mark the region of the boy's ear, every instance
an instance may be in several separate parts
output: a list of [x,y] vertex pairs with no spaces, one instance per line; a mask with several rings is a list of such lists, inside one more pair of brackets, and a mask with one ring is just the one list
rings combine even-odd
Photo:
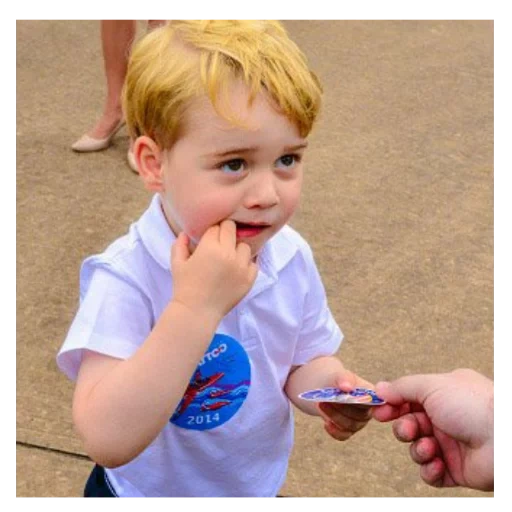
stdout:
[[156,142],[148,136],[139,136],[134,143],[133,152],[136,162],[139,174],[143,181],[146,189],[153,192],[159,192],[163,191],[163,153]]

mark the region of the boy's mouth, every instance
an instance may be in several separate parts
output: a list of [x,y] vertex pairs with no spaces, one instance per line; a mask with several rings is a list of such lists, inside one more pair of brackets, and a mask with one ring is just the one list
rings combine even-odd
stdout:
[[244,223],[235,221],[237,238],[248,238],[256,236],[269,227],[271,226],[267,224],[251,223]]

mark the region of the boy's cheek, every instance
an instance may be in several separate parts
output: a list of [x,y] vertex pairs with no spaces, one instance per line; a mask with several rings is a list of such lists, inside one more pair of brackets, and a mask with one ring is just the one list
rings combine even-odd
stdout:
[[210,222],[208,217],[205,213],[205,215],[193,216],[189,216],[186,220],[182,225],[183,231],[187,234],[191,241],[195,246],[199,245],[200,241],[207,230],[211,227],[220,223],[224,218]]
[[202,237],[207,230],[213,223],[209,224],[212,218],[210,212],[201,207],[201,205],[193,202],[189,202],[181,205],[175,209],[175,220],[181,230],[185,232],[194,244],[198,245]]
[[300,203],[300,191],[301,189],[300,184],[297,184],[293,192],[283,206],[283,211],[286,222],[290,219],[298,208]]

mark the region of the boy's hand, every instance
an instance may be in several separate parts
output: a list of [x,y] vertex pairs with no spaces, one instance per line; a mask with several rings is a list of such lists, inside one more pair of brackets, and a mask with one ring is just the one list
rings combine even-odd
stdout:
[[[353,434],[364,428],[372,416],[371,412],[369,407],[358,405],[350,405],[324,402],[318,404],[320,414],[325,420],[324,428],[330,436],[337,440],[342,441],[349,439]],[[344,391],[350,391],[356,387],[363,387],[373,389],[373,385],[348,370],[344,370],[342,374],[336,377],[334,386]]]
[[204,234],[192,256],[188,247],[189,239],[187,235],[181,232],[172,248],[171,260],[174,286],[173,300],[200,314],[206,312],[210,312],[222,318],[246,295],[252,286],[257,276],[257,267],[251,258],[251,251],[248,245],[244,243],[236,243],[236,227],[234,221],[226,220],[219,225],[212,226]]

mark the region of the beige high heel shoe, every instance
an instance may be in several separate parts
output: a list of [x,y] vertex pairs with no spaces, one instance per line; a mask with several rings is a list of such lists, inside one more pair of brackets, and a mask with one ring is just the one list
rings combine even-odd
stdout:
[[93,138],[86,134],[84,135],[71,146],[72,149],[77,152],[93,152],[102,150],[108,148],[111,144],[113,138],[117,133],[121,129],[126,122],[122,119],[114,128],[111,132],[106,138],[100,139]]

